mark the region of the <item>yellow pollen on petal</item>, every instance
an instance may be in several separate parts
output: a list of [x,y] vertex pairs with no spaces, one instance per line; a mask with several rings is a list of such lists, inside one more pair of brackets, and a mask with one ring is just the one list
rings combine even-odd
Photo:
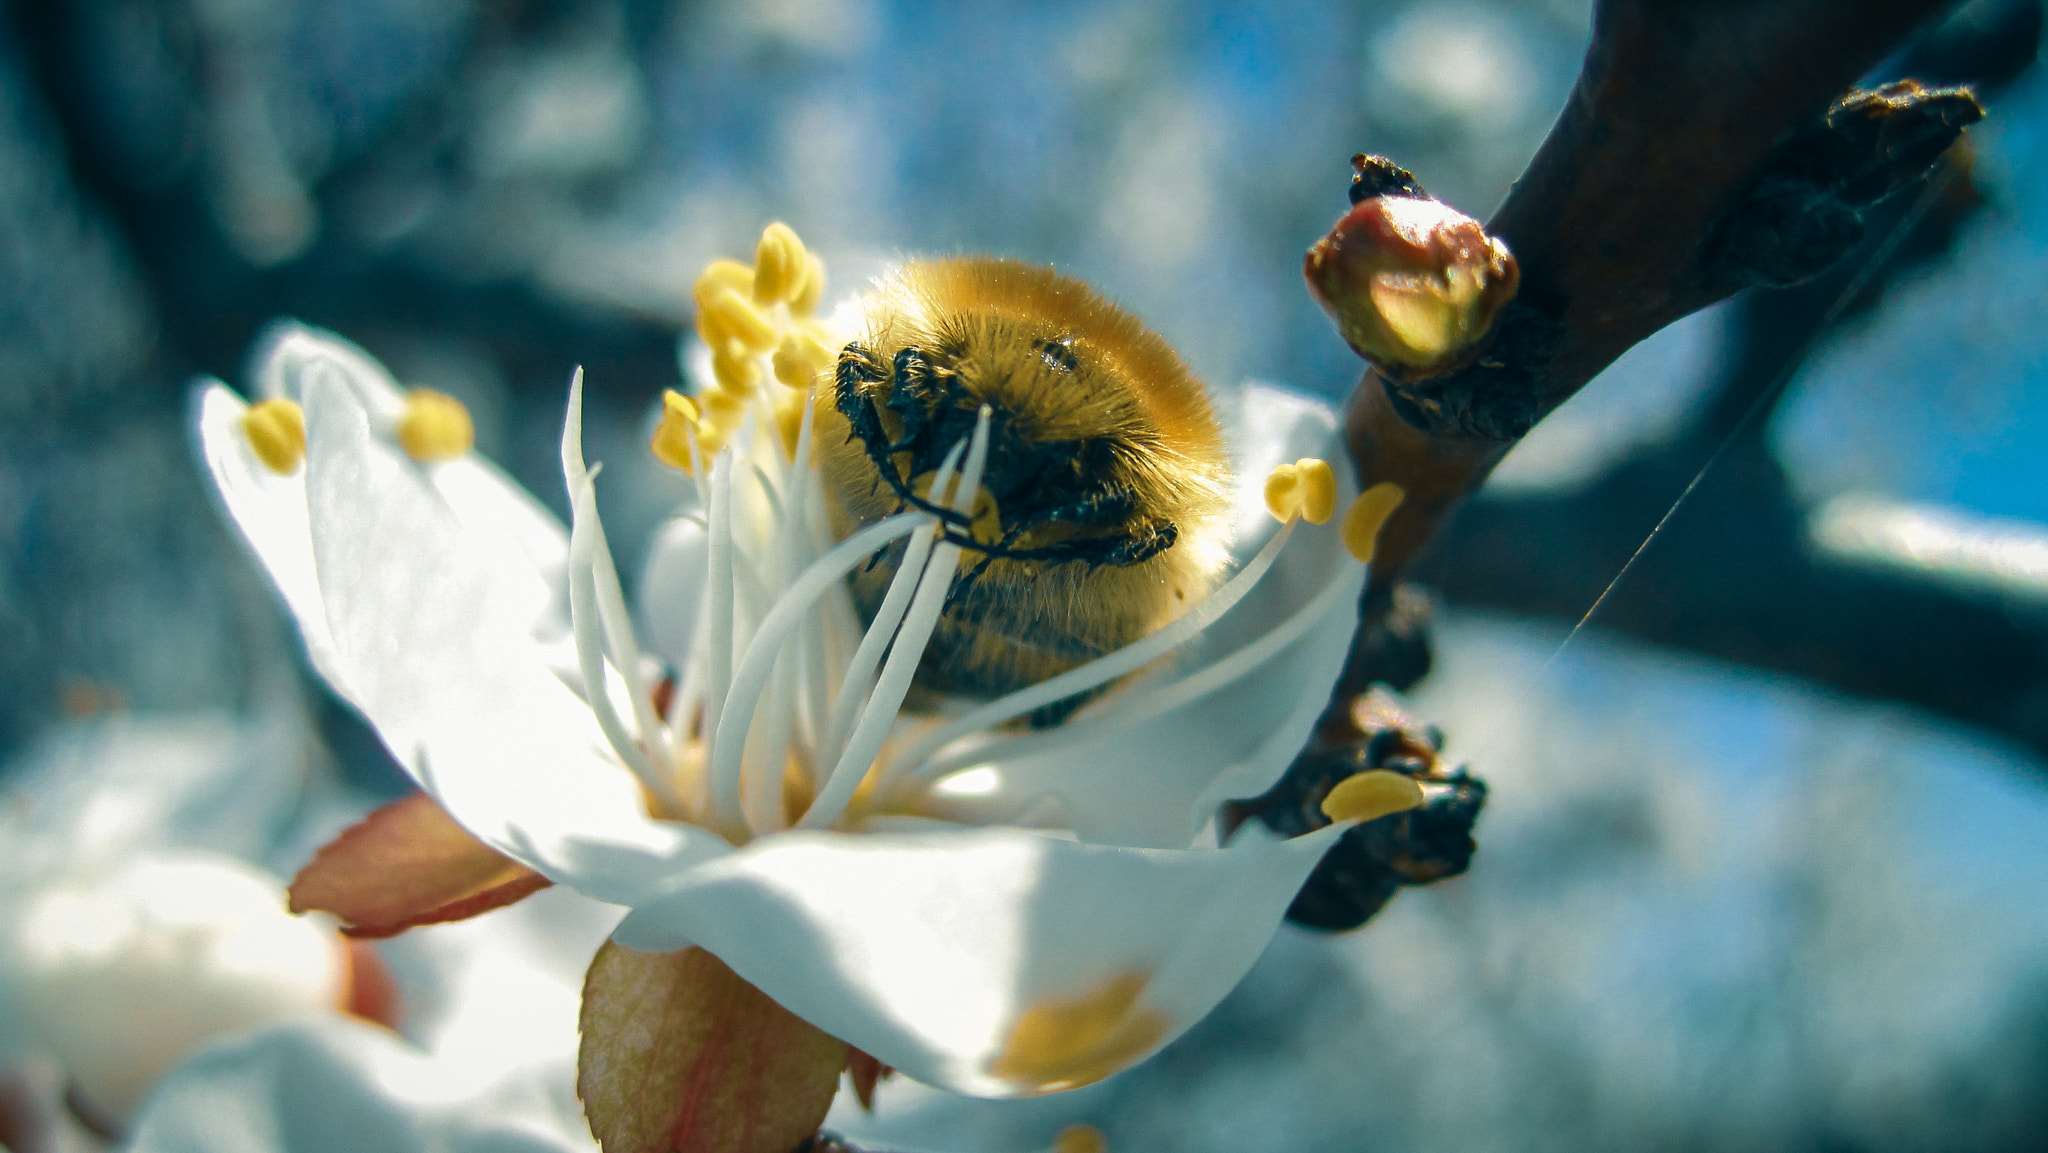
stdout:
[[826,283],[825,267],[816,255],[806,252],[806,273],[801,286],[790,300],[789,305],[792,312],[800,316],[806,316],[814,312],[822,298]]
[[819,375],[833,363],[834,355],[824,345],[807,334],[793,332],[784,335],[772,358],[773,372],[779,381],[792,388],[808,389]]
[[1041,1000],[1027,1007],[1016,1019],[999,1054],[990,1062],[989,1071],[1026,1092],[1047,1093],[1092,1084],[1128,1066],[1154,1047],[1167,1032],[1168,1020],[1161,1012],[1140,1002],[1151,975],[1141,970],[1126,970],[1079,997]]
[[1405,499],[1405,489],[1395,482],[1382,482],[1373,486],[1356,498],[1344,517],[1340,532],[1345,547],[1354,558],[1364,563],[1370,563],[1375,553],[1379,532],[1389,517]]
[[746,265],[732,259],[721,259],[711,262],[693,285],[693,296],[701,311],[723,290],[731,290],[746,296],[752,295],[755,272]]
[[296,402],[283,398],[271,398],[251,406],[241,417],[243,431],[256,455],[266,468],[279,475],[288,475],[296,469],[304,458],[306,450],[306,437],[303,411]]
[[1353,775],[1338,783],[1326,796],[1321,805],[1322,813],[1333,821],[1369,821],[1389,814],[1420,807],[1425,800],[1421,787],[1409,776],[1388,770],[1372,770]]
[[700,428],[701,410],[694,400],[676,390],[666,390],[663,395],[663,414],[651,439],[650,448],[658,461],[689,474],[693,471],[690,443],[692,433],[697,432],[700,453],[705,452]]
[[1053,1142],[1052,1153],[1107,1153],[1108,1143],[1099,1129],[1084,1123],[1075,1123],[1061,1130]]
[[397,437],[402,448],[414,459],[423,462],[445,462],[464,455],[474,445],[474,427],[470,415],[460,402],[447,394],[419,387],[409,393],[397,427]]
[[737,290],[721,287],[701,308],[709,315],[705,323],[714,326],[715,330],[729,333],[731,340],[751,352],[765,352],[773,348],[777,342],[776,329],[758,308]]
[[791,300],[800,294],[807,269],[805,248],[797,233],[786,224],[778,221],[765,227],[757,246],[752,299],[755,304],[766,307],[778,302]]

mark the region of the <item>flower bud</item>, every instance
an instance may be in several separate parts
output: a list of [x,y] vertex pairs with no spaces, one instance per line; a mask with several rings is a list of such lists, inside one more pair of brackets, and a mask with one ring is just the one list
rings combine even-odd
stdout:
[[1393,380],[1415,382],[1445,373],[1470,360],[1500,310],[1515,294],[1520,279],[1516,261],[1501,242],[1487,235],[1479,223],[1436,200],[1406,195],[1381,195],[1360,200],[1307,254],[1303,270],[1310,288],[1352,348]]

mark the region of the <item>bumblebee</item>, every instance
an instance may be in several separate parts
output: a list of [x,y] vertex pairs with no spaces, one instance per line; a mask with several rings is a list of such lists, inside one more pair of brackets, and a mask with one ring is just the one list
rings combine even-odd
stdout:
[[[988,699],[1043,680],[1126,645],[1162,625],[1207,590],[1226,559],[1228,464],[1222,434],[1206,392],[1164,340],[1085,284],[1045,268],[997,258],[967,257],[910,263],[878,284],[862,301],[862,319],[814,394],[822,471],[839,536],[909,507],[940,517],[946,538],[963,547],[958,575],[914,683],[927,692]],[[990,409],[990,440],[981,496],[970,516],[926,498],[946,452],[970,439],[982,407]],[[854,577],[855,605],[872,619],[905,550],[900,541]],[[1078,707],[1084,696],[1033,718],[1045,725]]]

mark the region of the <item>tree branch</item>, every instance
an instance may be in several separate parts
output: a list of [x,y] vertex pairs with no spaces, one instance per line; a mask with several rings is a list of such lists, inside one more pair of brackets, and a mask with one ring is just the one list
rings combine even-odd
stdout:
[[[1713,238],[1793,134],[1819,122],[1832,103],[1945,4],[1940,0],[1733,0],[1606,0],[1596,8],[1592,41],[1579,81],[1549,137],[1488,228],[1510,246],[1521,264],[1523,322],[1555,325],[1539,362],[1462,370],[1515,373],[1516,399],[1538,416],[1561,403],[1629,347],[1674,320],[1734,293],[1748,283],[1714,258]],[[1368,654],[1372,632],[1406,569],[1527,427],[1503,422],[1513,435],[1491,440],[1457,429],[1422,428],[1404,418],[1376,373],[1368,370],[1347,407],[1347,442],[1365,483],[1395,480],[1409,495],[1382,532],[1359,643],[1338,694],[1341,702],[1376,679]]]

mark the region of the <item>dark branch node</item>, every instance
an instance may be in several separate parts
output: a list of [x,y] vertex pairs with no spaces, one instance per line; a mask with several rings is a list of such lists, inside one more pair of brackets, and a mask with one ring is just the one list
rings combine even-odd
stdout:
[[1363,623],[1354,644],[1337,694],[1341,700],[1363,693],[1376,683],[1386,685],[1398,692],[1406,691],[1426,677],[1433,664],[1432,625],[1435,600],[1420,584],[1404,583],[1390,587],[1376,586],[1368,591]]
[[1495,323],[1487,347],[1473,362],[1450,373],[1412,384],[1401,384],[1379,377],[1394,410],[1405,422],[1436,437],[1497,441],[1519,440],[1541,416],[1540,387],[1561,342],[1564,328],[1557,319],[1518,299],[1505,305]]
[[1439,757],[1444,737],[1434,726],[1425,726],[1409,715],[1390,691],[1378,686],[1352,705],[1352,719],[1361,736],[1338,743],[1317,742],[1304,752],[1275,787],[1256,799],[1226,804],[1222,818],[1229,829],[1255,818],[1282,836],[1294,837],[1329,825],[1321,804],[1334,785],[1360,772],[1383,769],[1405,774],[1424,784],[1428,798],[1422,807],[1368,821],[1346,832],[1317,865],[1289,908],[1286,918],[1304,927],[1341,932],[1361,926],[1403,887],[1427,884],[1465,872],[1477,847],[1471,833],[1486,799],[1487,785],[1460,766],[1449,766]]
[[1819,275],[1854,248],[1864,238],[1863,210],[1926,176],[1967,126],[1981,119],[1984,111],[1968,88],[1926,89],[1909,79],[1872,90],[1855,90],[1835,103],[1818,123],[1798,131],[1777,148],[1760,173],[1709,233],[1702,271],[1707,282],[1791,286]]
[[1429,199],[1429,195],[1410,172],[1396,164],[1386,157],[1373,154],[1360,153],[1353,156],[1351,162],[1354,172],[1348,191],[1349,202],[1354,205],[1371,198],[1389,196]]

